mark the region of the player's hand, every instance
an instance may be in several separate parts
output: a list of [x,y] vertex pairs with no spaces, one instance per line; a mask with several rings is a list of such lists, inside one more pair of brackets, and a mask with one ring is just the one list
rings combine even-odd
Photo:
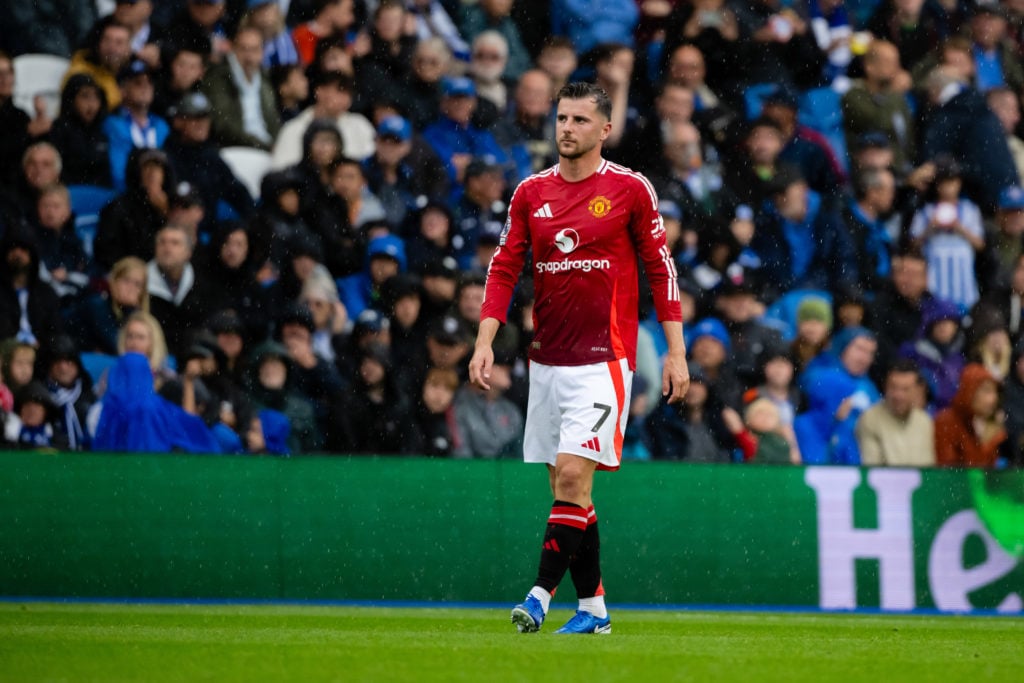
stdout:
[[476,346],[469,364],[469,379],[472,384],[486,391],[490,390],[489,380],[494,358],[493,350],[490,345]]
[[668,396],[668,404],[678,403],[682,401],[689,387],[690,379],[685,354],[681,353],[670,353],[666,358],[663,371],[662,396]]

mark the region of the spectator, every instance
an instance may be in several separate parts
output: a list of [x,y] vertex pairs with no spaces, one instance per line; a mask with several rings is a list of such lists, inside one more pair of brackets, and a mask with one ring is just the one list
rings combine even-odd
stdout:
[[508,43],[498,31],[488,30],[477,35],[473,40],[469,69],[469,73],[473,79],[479,97],[493,104],[499,114],[503,114],[507,111],[509,103],[508,86],[503,77],[508,59]]
[[253,350],[249,381],[249,394],[255,411],[268,408],[284,413],[291,425],[291,433],[288,439],[288,449],[295,454],[314,452],[322,448],[323,438],[316,425],[314,410],[310,402],[294,390],[291,379],[292,364],[286,349],[278,343],[267,342]]
[[363,93],[371,101],[375,101],[391,94],[396,84],[408,76],[417,42],[414,18],[412,14],[408,13],[402,0],[386,0],[378,4],[373,14],[369,35],[370,48],[366,55],[359,61],[360,81],[368,87]]
[[282,127],[273,146],[272,168],[279,169],[299,163],[303,157],[305,135],[312,122],[323,119],[334,121],[341,137],[343,147],[338,151],[349,157],[362,161],[373,154],[375,133],[373,126],[364,116],[350,111],[354,94],[354,81],[339,72],[321,72],[313,77],[314,104]]
[[817,371],[804,385],[808,401],[808,409],[795,418],[794,428],[804,464],[827,464],[860,465],[860,454],[854,431],[859,417],[874,401],[867,399],[864,393],[858,390],[856,381],[842,369],[836,367]]
[[1024,180],[1024,140],[1017,136],[1015,132],[1021,120],[1020,103],[1015,92],[1005,87],[996,87],[989,90],[986,94],[986,103],[999,120],[1004,134],[1006,143],[1013,159],[1018,178]]
[[151,312],[166,332],[170,353],[177,357],[185,351],[190,341],[189,334],[197,329],[211,312],[211,295],[214,285],[205,281],[201,274],[197,273],[192,263],[194,244],[185,230],[173,224],[169,224],[157,232],[154,257],[148,264],[148,286]]
[[205,309],[211,311],[231,310],[240,316],[251,337],[260,339],[268,328],[265,293],[257,280],[257,265],[253,255],[253,239],[249,230],[242,223],[230,222],[224,224],[211,238],[199,267],[201,280],[209,284]]
[[923,131],[922,158],[933,159],[942,153],[951,155],[961,166],[964,193],[984,211],[990,211],[996,206],[999,192],[1007,187],[1018,183],[1017,173],[999,119],[988,107],[980,94],[968,86],[948,67],[937,67],[927,78],[928,99],[934,108]]
[[1019,342],[1022,337],[1024,318],[1024,253],[1016,261],[1009,285],[1004,288],[999,288],[987,294],[979,305],[998,311],[1007,322],[1007,329],[1014,343]]
[[479,157],[473,159],[464,169],[464,191],[453,212],[455,231],[451,238],[455,257],[461,270],[485,270],[488,264],[476,262],[477,248],[481,236],[485,233],[500,234],[505,223],[507,208],[502,201],[505,190],[505,182],[501,167],[491,158]]
[[118,333],[117,352],[120,357],[128,353],[141,354],[148,360],[152,376],[152,382],[156,389],[160,389],[164,383],[175,378],[174,372],[168,365],[168,350],[163,330],[158,321],[149,313],[138,310],[129,315]]
[[[67,184],[111,186],[112,182],[109,153],[109,140],[104,130],[107,108],[104,92],[89,74],[77,74],[68,79],[62,92],[60,114],[54,122],[48,137],[64,161],[61,177]],[[12,130],[12,127],[1,124],[4,130]],[[4,67],[0,61],[0,71]]]
[[299,192],[302,188],[302,177],[293,170],[269,172],[262,180],[260,193],[261,201],[255,218],[251,224],[251,237],[250,252],[252,265],[258,270],[257,277],[263,282],[274,279],[290,260],[288,250],[294,238],[301,234],[306,241],[316,239],[301,216]]
[[621,144],[623,135],[627,129],[630,112],[630,91],[633,71],[635,63],[635,55],[631,48],[621,43],[607,43],[596,46],[591,55],[594,63],[595,82],[607,92],[612,104],[610,121],[612,125],[611,131],[605,141],[605,145],[611,149]]
[[375,238],[367,244],[365,269],[361,272],[342,278],[338,281],[339,297],[351,317],[358,317],[363,310],[372,307],[377,308],[381,284],[391,277],[405,270],[407,266],[404,243],[399,237],[388,235]]
[[63,162],[57,149],[49,142],[39,141],[30,145],[25,151],[21,161],[22,174],[15,189],[21,216],[30,221],[35,218],[39,197],[43,190],[60,182]]
[[421,131],[436,119],[442,94],[442,79],[451,68],[452,56],[445,42],[439,38],[430,38],[421,41],[416,45],[411,62],[411,69],[397,89],[395,95],[416,130]]
[[899,356],[913,362],[918,369],[928,391],[928,405],[933,413],[949,405],[956,392],[959,379],[965,365],[965,341],[961,326],[961,315],[958,307],[953,303],[936,298],[928,301],[922,307],[921,327],[915,336],[904,342],[899,349]]
[[687,121],[679,121],[658,126],[664,131],[657,141],[644,144],[641,148],[649,150],[653,147],[661,150],[661,159],[649,161],[644,166],[653,169],[649,175],[661,198],[673,202],[680,213],[680,219],[689,226],[699,225],[720,216],[733,213],[738,201],[730,189],[726,187],[719,169],[713,164],[705,163],[700,133],[695,125]]
[[901,63],[912,67],[923,59],[930,50],[934,49],[946,35],[946,31],[935,9],[937,5],[928,4],[923,0],[884,0],[879,2],[866,25],[866,29],[879,38],[890,42],[897,46]]
[[[5,363],[0,363],[0,421],[5,419],[7,414],[13,411],[14,399],[10,389],[4,382],[4,367]],[[0,351],[4,347],[0,344]]]
[[909,74],[901,67],[899,52],[894,44],[885,40],[873,40],[862,59],[864,78],[856,81],[842,99],[843,126],[848,147],[852,148],[863,134],[879,132],[883,133],[890,144],[894,154],[894,166],[901,175],[909,170],[915,157],[915,142],[914,119],[909,107],[906,94],[910,86]]
[[57,337],[44,354],[46,365],[46,387],[53,403],[56,414],[54,425],[56,433],[69,450],[78,451],[90,449],[84,426],[86,424],[88,411],[96,400],[92,390],[91,382],[82,365],[78,349],[73,340],[65,334]]
[[883,289],[888,280],[891,270],[892,239],[884,221],[893,207],[895,199],[895,180],[891,171],[884,169],[866,169],[853,178],[854,195],[844,205],[843,220],[850,230],[859,277],[859,284],[866,290],[873,293]]
[[14,104],[15,75],[12,58],[0,50],[0,127],[5,133],[0,139],[0,180],[4,183],[13,183],[24,152],[32,138],[44,134],[50,126],[50,120],[41,106],[43,101],[37,98],[35,117],[30,120],[29,116]]
[[170,132],[167,122],[150,112],[154,96],[153,77],[147,64],[141,60],[135,59],[121,69],[117,76],[121,95],[121,104],[104,120],[103,131],[109,141],[110,168],[115,189],[124,191],[128,159],[134,149],[162,148]]
[[793,382],[795,369],[791,354],[783,345],[765,347],[758,356],[759,384],[753,388],[744,393],[744,401],[748,403],[756,399],[768,399],[775,407],[779,416],[780,426],[796,462],[800,461],[799,447],[793,428],[797,407],[800,403],[800,394]]
[[961,376],[957,392],[949,407],[936,414],[934,427],[935,431],[936,463],[943,467],[969,467],[994,468],[999,457],[1000,448],[1007,438],[997,380],[982,366],[973,363],[966,366]]
[[[847,328],[835,334],[829,348],[809,363],[799,377],[798,385],[810,401],[814,401],[814,394],[820,392],[829,393],[829,378],[840,376],[849,380],[854,388],[843,397],[856,394],[852,400],[852,410],[862,411],[879,400],[881,395],[868,374],[876,359],[877,343],[873,333],[864,327],[858,328]],[[840,375],[822,375],[832,369],[838,370]]]
[[[649,174],[656,172],[664,174],[672,160],[667,150],[664,154],[652,155],[650,150],[671,144],[670,138],[678,139],[681,127],[685,124],[691,123],[694,111],[695,95],[691,89],[675,81],[667,81],[660,85],[654,100],[654,116],[642,118],[636,126],[632,126],[624,133],[621,144],[615,149],[613,158],[628,167]],[[700,135],[699,130],[696,135],[699,142]]]
[[411,234],[406,241],[406,247],[410,271],[423,276],[429,264],[439,263],[446,258],[451,259],[453,269],[457,268],[452,243],[453,215],[447,205],[437,201],[428,201],[422,208],[410,217],[408,230]]
[[246,366],[245,345],[249,333],[240,317],[233,310],[215,312],[208,321],[206,327],[215,337],[217,347],[223,356],[218,359],[218,374],[212,383],[212,387],[220,396],[233,396],[232,412],[244,402],[242,392],[244,391]]
[[999,201],[994,224],[986,230],[986,249],[979,257],[976,271],[982,291],[987,295],[990,291],[1004,289],[1010,285],[1016,265],[1024,251],[1024,188],[1017,186],[1011,186],[1000,193]]
[[10,3],[7,7],[4,30],[10,43],[17,53],[41,53],[58,55],[66,58],[71,56],[74,49],[85,39],[96,19],[96,9],[93,3],[70,0],[38,0],[27,3]]
[[112,14],[113,18],[128,27],[131,34],[131,52],[146,63],[152,69],[158,69],[161,65],[161,54],[160,45],[163,41],[162,29],[151,22],[153,11],[153,4],[151,0],[116,0]]
[[263,409],[250,419],[248,427],[245,433],[245,452],[252,454],[263,454],[287,456],[291,454],[288,444],[291,432],[291,426],[286,415],[278,411],[269,409]]
[[827,59],[825,52],[819,47],[808,22],[808,18],[800,5],[787,7],[775,0],[758,0],[750,4],[733,6],[739,25],[740,35],[746,38],[745,48],[740,53],[740,69],[744,84],[775,83],[803,90],[819,85]]
[[843,285],[855,282],[857,278],[856,264],[848,229],[838,214],[828,209],[818,194],[810,190],[805,180],[793,169],[787,168],[772,179],[771,196],[757,220],[755,231],[751,246],[762,261],[761,273],[771,298],[791,289],[805,288],[834,290]]
[[933,297],[928,290],[928,265],[922,251],[911,248],[904,248],[893,254],[891,262],[891,274],[884,286],[879,290],[870,306],[870,319],[885,322],[875,327],[879,346],[879,359],[884,366],[895,359],[899,346],[916,335],[921,325],[924,308]]
[[329,162],[326,170],[329,184],[332,192],[345,201],[344,205],[348,212],[347,221],[354,231],[359,232],[369,223],[387,219],[384,206],[368,187],[363,167],[358,160],[340,156]]
[[451,17],[440,0],[408,0],[408,6],[415,20],[417,38],[422,41],[437,37],[444,41],[449,51],[457,58],[464,61],[468,61],[470,50],[468,45],[459,32]]
[[148,313],[149,301],[146,263],[137,257],[127,256],[116,262],[107,276],[108,291],[94,294],[69,312],[66,327],[74,336],[79,348],[86,352],[94,352],[113,356],[117,354],[118,332],[128,317],[137,310]]
[[738,153],[727,157],[724,178],[726,186],[734,188],[738,201],[759,210],[771,194],[771,181],[780,171],[779,155],[785,143],[782,131],[777,122],[766,117],[760,117],[747,124]]
[[350,330],[352,323],[345,308],[340,302],[335,282],[329,277],[319,271],[304,282],[298,303],[311,311],[314,328],[312,334],[312,349],[315,354],[329,363],[335,363],[344,349],[345,334]]
[[276,320],[277,336],[287,351],[291,362],[290,372],[293,388],[312,403],[319,431],[330,441],[334,441],[332,434],[333,425],[329,417],[335,410],[334,404],[345,389],[346,385],[335,364],[318,355],[314,350],[313,337],[316,331],[316,325],[312,312],[303,304],[293,304]]
[[2,368],[2,375],[9,390],[16,396],[19,391],[33,380],[37,356],[36,347],[26,342],[13,338],[6,338],[0,345],[0,368]]
[[490,30],[499,33],[506,41],[508,56],[502,75],[506,79],[517,82],[524,72],[530,68],[531,58],[523,42],[516,24],[511,15],[514,0],[482,0],[474,5],[463,4],[460,25],[462,34],[466,39],[471,41],[484,32]]
[[41,269],[40,276],[42,280],[48,282],[60,299],[62,307],[66,307],[81,295],[89,284],[88,259],[82,245],[75,232],[74,219],[71,208],[71,200],[69,190],[64,185],[54,185],[41,192],[38,204],[35,238],[38,245]]
[[659,405],[647,418],[647,431],[651,441],[651,454],[655,460],[679,460],[692,463],[725,463],[731,460],[729,452],[722,444],[722,438],[725,428],[721,423],[721,405],[713,394],[700,367],[691,362],[689,371],[690,385],[681,405],[670,405],[663,399]]
[[577,54],[572,43],[568,38],[558,35],[550,35],[545,40],[536,61],[538,68],[546,72],[552,80],[552,92],[556,93],[567,84],[571,75],[577,70],[578,64]]
[[517,454],[522,449],[523,416],[516,405],[506,398],[505,394],[512,384],[511,370],[514,360],[511,355],[498,353],[495,357],[489,378],[490,390],[483,390],[469,383],[463,385],[456,395],[453,407],[458,435],[458,441],[453,456],[461,458],[498,458]]
[[248,0],[246,13],[239,24],[240,28],[254,28],[259,31],[263,42],[262,66],[267,69],[280,66],[299,64],[299,56],[294,42],[286,26],[281,5],[275,0]]
[[448,195],[449,188],[444,170],[436,156],[422,140],[415,140],[411,124],[401,116],[389,115],[382,119],[377,127],[377,141],[374,155],[364,162],[365,173],[370,190],[383,203],[387,223],[396,229],[404,225],[408,213],[416,208],[416,203],[426,198],[442,198]]
[[302,67],[296,64],[272,67],[269,73],[276,97],[279,116],[282,125],[292,120],[301,113],[310,93],[309,81]]
[[799,460],[795,459],[789,444],[784,435],[778,409],[773,402],[764,398],[756,398],[746,406],[742,418],[734,409],[726,407],[722,416],[739,447],[744,461],[753,461],[759,464],[799,464]]
[[971,311],[972,322],[967,332],[966,354],[968,362],[977,363],[983,366],[998,382],[1002,383],[1009,374],[1010,370],[1013,345],[1008,332],[1006,323],[1000,311],[980,304]]
[[100,451],[159,452],[165,453],[178,450],[194,453],[219,453],[218,444],[202,420],[156,394],[149,360],[139,353],[129,352],[120,357],[110,372],[106,392],[89,417],[94,425],[93,448]]
[[584,55],[600,44],[616,43],[631,47],[633,43],[633,33],[638,23],[639,15],[635,2],[627,0],[601,0],[597,2],[578,2],[574,0],[554,0],[551,6],[551,34],[567,37],[571,40],[577,54]]
[[223,62],[210,68],[203,79],[202,90],[210,101],[212,137],[221,147],[235,146],[252,147],[269,151],[281,127],[274,92],[267,73],[263,68],[263,50],[262,35],[256,27],[239,29],[235,34],[231,51],[227,53]]
[[416,409],[413,452],[432,457],[451,457],[458,445],[458,441],[453,403],[459,385],[458,376],[454,371],[431,368],[427,373]]
[[[422,386],[415,383],[423,376],[420,369],[426,367],[428,362],[426,347],[424,343],[428,322],[422,313],[422,297],[420,280],[416,275],[404,274],[390,278],[382,285],[381,305],[389,321],[391,357],[395,373],[395,379],[400,389],[406,396],[414,397],[422,393]],[[457,386],[457,378],[456,385],[451,390],[453,394]]]
[[311,21],[299,25],[292,32],[291,36],[297,50],[300,62],[305,66],[310,65],[313,61],[318,42],[327,37],[335,35],[345,36],[355,23],[354,0],[317,0],[315,14]]
[[692,326],[687,344],[691,362],[699,365],[704,375],[704,382],[722,406],[739,406],[742,387],[731,365],[727,363],[732,346],[732,341],[727,329],[719,319],[710,317],[702,320]]
[[161,117],[170,118],[172,110],[187,94],[198,90],[206,71],[207,52],[205,47],[190,45],[177,45],[167,58],[167,66],[163,71],[162,77],[157,80],[152,111]]
[[796,316],[796,334],[790,346],[790,350],[793,356],[795,370],[799,373],[828,346],[833,327],[833,314],[829,301],[817,295],[811,294],[804,297],[798,306]]
[[217,147],[210,141],[212,108],[209,100],[204,94],[197,92],[186,95],[174,110],[172,121],[173,132],[165,147],[169,161],[174,170],[177,181],[187,181],[197,188],[202,196],[207,222],[211,222],[218,213],[218,202],[223,201],[241,218],[248,218],[254,211],[253,200],[245,186],[240,182],[220,156]]
[[730,341],[729,363],[744,386],[749,386],[758,379],[758,358],[764,349],[782,346],[782,338],[777,330],[758,321],[764,308],[758,298],[757,291],[751,283],[744,281],[735,282],[730,280],[725,282],[718,290],[715,302],[715,307],[728,332]]
[[539,69],[532,69],[523,73],[515,87],[513,103],[504,120],[495,125],[495,137],[502,147],[509,150],[516,164],[519,177],[524,178],[533,173],[538,173],[553,165],[556,161],[554,118],[552,100],[552,80],[547,73]]
[[39,381],[32,381],[17,392],[15,396],[15,414],[17,421],[17,436],[12,441],[19,449],[54,452],[68,449],[67,442],[55,424],[55,406],[44,384]]
[[185,45],[195,46],[202,50],[205,57],[212,63],[219,63],[230,50],[231,46],[227,36],[223,20],[225,12],[225,0],[185,0],[184,5],[167,25],[166,39],[172,48]]
[[[463,362],[471,349],[471,339],[468,331],[460,319],[451,315],[445,315],[431,321],[428,327],[426,344],[428,357],[428,366],[455,370],[460,373],[460,380],[465,380],[463,376],[467,371]],[[427,368],[421,369],[424,373]]]
[[9,230],[0,243],[0,263],[4,264],[0,272],[0,339],[16,338],[20,341],[38,347],[48,346],[63,327],[59,312],[59,300],[53,289],[40,279],[40,257],[37,244],[30,233],[20,230]]
[[937,296],[957,304],[965,311],[978,301],[979,291],[975,271],[976,254],[985,248],[984,230],[979,207],[961,195],[963,184],[960,166],[948,156],[936,158],[936,171],[926,204],[916,212],[909,227],[909,234],[915,245],[923,250],[928,260],[928,289]]
[[369,345],[360,353],[356,378],[352,388],[346,398],[344,412],[352,445],[342,450],[360,454],[409,454],[416,442],[412,427],[413,414],[408,399],[398,390],[392,374],[389,353],[386,346],[374,343]]
[[975,7],[971,16],[969,31],[971,39],[976,78],[975,84],[979,91],[984,92],[996,87],[1007,87],[1018,93],[1024,84],[1024,72],[1013,46],[1009,44],[1007,30],[1008,24],[1006,11],[998,4],[990,5],[980,4]]
[[176,186],[175,179],[166,154],[162,150],[142,149],[130,154],[125,173],[126,190],[100,211],[97,233],[93,244],[95,264],[102,270],[107,270],[125,256],[133,256],[146,260],[152,258],[156,231],[166,223],[170,207],[170,199]]
[[[696,88],[696,81],[703,83],[706,74],[709,87],[705,94],[710,93],[716,102],[720,96],[733,101],[737,100],[741,89],[741,34],[736,12],[723,0],[702,0],[697,3],[679,3],[668,17],[663,51],[664,59],[663,70],[667,73],[668,79],[684,81],[688,87]],[[690,71],[690,78],[681,78],[683,70]],[[689,46],[689,51],[681,51],[684,46]],[[699,78],[696,73],[699,60]],[[688,67],[681,67],[685,63],[690,63]],[[709,101],[709,107],[717,106]]]
[[91,32],[92,39],[89,46],[75,52],[72,58],[62,87],[72,75],[82,73],[90,75],[103,90],[106,96],[106,102],[111,111],[121,105],[121,95],[116,76],[132,59],[131,30],[111,16],[99,21]]
[[1010,373],[1004,384],[1003,391],[1003,402],[1006,408],[1006,420],[1005,424],[1008,435],[1008,456],[1011,467],[1024,467],[1024,343],[1018,342],[1014,349]]
[[893,364],[887,371],[883,399],[863,413],[858,420],[855,431],[861,455],[861,464],[868,466],[931,467],[935,465],[934,425],[930,416],[916,404],[916,398],[923,381],[913,362],[904,360]]
[[504,165],[508,158],[490,132],[474,125],[471,120],[477,105],[476,89],[472,80],[463,77],[445,79],[440,106],[441,116],[423,132],[424,137],[444,163],[450,181],[455,185],[461,185],[465,180],[466,168],[473,157],[491,156],[496,163]]

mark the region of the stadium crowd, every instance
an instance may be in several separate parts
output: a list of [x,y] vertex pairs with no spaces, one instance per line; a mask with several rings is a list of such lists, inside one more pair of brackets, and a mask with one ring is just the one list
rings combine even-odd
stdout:
[[[622,457],[641,460],[1000,467],[1024,466],[1024,125],[1024,3],[1019,0],[379,0],[41,0],[10,5],[0,36],[0,411],[7,446],[31,449],[272,453],[417,454],[488,458],[516,455],[521,446],[533,304],[528,276],[498,337],[490,392],[471,387],[465,373],[481,311],[486,269],[503,230],[510,193],[520,180],[555,163],[553,97],[568,80],[596,80],[615,103],[606,157],[646,174],[656,189],[679,279],[693,383],[682,407],[661,400],[662,335],[649,303],[642,303],[637,371]],[[56,109],[39,95],[23,111],[14,103],[16,58],[43,52],[68,59]],[[254,195],[226,159],[237,148],[251,148],[267,167]]]

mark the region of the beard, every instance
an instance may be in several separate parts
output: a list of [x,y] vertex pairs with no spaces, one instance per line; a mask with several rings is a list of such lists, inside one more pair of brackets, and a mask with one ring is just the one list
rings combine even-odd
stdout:
[[559,143],[558,150],[559,156],[567,160],[575,160],[580,158],[590,152],[594,147],[594,145],[586,146],[581,145],[577,140],[575,143],[575,148],[570,152],[563,151],[561,146]]

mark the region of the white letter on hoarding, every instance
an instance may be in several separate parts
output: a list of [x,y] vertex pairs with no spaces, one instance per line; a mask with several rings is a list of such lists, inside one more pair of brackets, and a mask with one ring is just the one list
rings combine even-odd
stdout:
[[920,486],[921,475],[918,470],[896,469],[873,469],[868,472],[868,483],[876,492],[878,508],[878,529],[856,529],[853,524],[853,492],[861,482],[860,470],[856,468],[810,467],[805,472],[805,482],[816,491],[819,553],[819,593],[820,607],[828,609],[852,609],[857,607],[855,559],[878,559],[880,567],[880,602],[883,609],[913,609],[916,605],[914,578],[913,533],[911,495]]
[[[974,609],[969,599],[969,593],[1004,576],[1016,567],[1017,561],[1001,547],[983,526],[974,510],[963,510],[946,521],[936,535],[930,550],[928,568],[930,589],[936,606],[939,610],[966,611]],[[963,568],[963,544],[972,533],[978,535],[984,543],[987,554],[985,561],[978,565],[968,568]],[[1020,612],[1023,608],[1021,596],[1011,592],[996,609],[1001,612]]]

